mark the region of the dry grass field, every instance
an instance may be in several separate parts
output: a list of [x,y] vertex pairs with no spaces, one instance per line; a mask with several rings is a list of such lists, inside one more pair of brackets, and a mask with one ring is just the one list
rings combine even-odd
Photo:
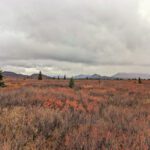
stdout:
[[75,87],[72,89],[68,87],[68,80],[44,80],[40,81],[31,79],[4,79],[7,87],[3,88],[0,88],[0,149],[5,150],[149,150],[150,148],[150,81],[146,80],[142,81],[142,84],[138,84],[136,80],[103,80],[99,82],[98,80],[81,80],[75,81]]

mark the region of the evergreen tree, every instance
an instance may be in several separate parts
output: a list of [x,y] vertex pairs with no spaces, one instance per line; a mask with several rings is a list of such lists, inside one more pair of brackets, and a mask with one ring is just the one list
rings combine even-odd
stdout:
[[1,69],[0,72],[0,87],[4,87],[5,85],[3,81],[3,77]]
[[40,71],[38,76],[38,80],[42,80],[42,72]]
[[142,83],[141,78],[139,76],[138,83],[141,84]]
[[0,81],[4,80],[3,79],[2,71],[0,69]]
[[72,77],[69,82],[69,87],[72,88],[75,86],[74,80],[73,77]]
[[66,80],[66,75],[64,75],[64,80]]

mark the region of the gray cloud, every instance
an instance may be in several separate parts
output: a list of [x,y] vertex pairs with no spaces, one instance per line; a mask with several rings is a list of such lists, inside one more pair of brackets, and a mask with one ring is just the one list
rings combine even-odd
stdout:
[[131,71],[138,72],[136,71],[146,72],[149,65],[150,46],[149,42],[150,38],[150,19],[149,21],[150,12],[147,6],[150,2],[147,0],[128,0],[124,1],[116,0],[113,1],[109,0],[46,0],[25,0],[27,1],[19,0],[6,0],[4,1],[0,0],[0,64],[2,68],[16,70],[26,73],[41,69],[42,69],[46,72],[61,73],[66,73],[71,74],[83,72],[88,73],[94,73],[94,72],[106,74],[111,74],[120,71]]

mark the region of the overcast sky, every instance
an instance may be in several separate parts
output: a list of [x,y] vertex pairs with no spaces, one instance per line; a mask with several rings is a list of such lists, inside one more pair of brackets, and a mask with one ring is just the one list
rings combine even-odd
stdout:
[[20,73],[29,74],[37,72],[41,70],[46,74],[65,74],[69,75],[80,74],[89,74],[98,73],[102,75],[111,75],[118,72],[137,72],[150,73],[150,0],[0,0],[0,67],[4,70],[14,71]]

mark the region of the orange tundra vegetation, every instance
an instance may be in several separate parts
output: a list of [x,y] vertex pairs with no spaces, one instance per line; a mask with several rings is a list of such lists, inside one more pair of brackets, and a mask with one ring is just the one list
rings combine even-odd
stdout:
[[2,150],[79,150],[150,150],[150,81],[146,80],[142,81],[142,84],[138,84],[138,82],[133,80],[104,80],[99,82],[98,80],[81,80],[75,81],[75,88],[68,88],[68,80],[44,80],[40,81],[32,79],[9,79],[5,79],[6,88],[0,88],[0,146]]

